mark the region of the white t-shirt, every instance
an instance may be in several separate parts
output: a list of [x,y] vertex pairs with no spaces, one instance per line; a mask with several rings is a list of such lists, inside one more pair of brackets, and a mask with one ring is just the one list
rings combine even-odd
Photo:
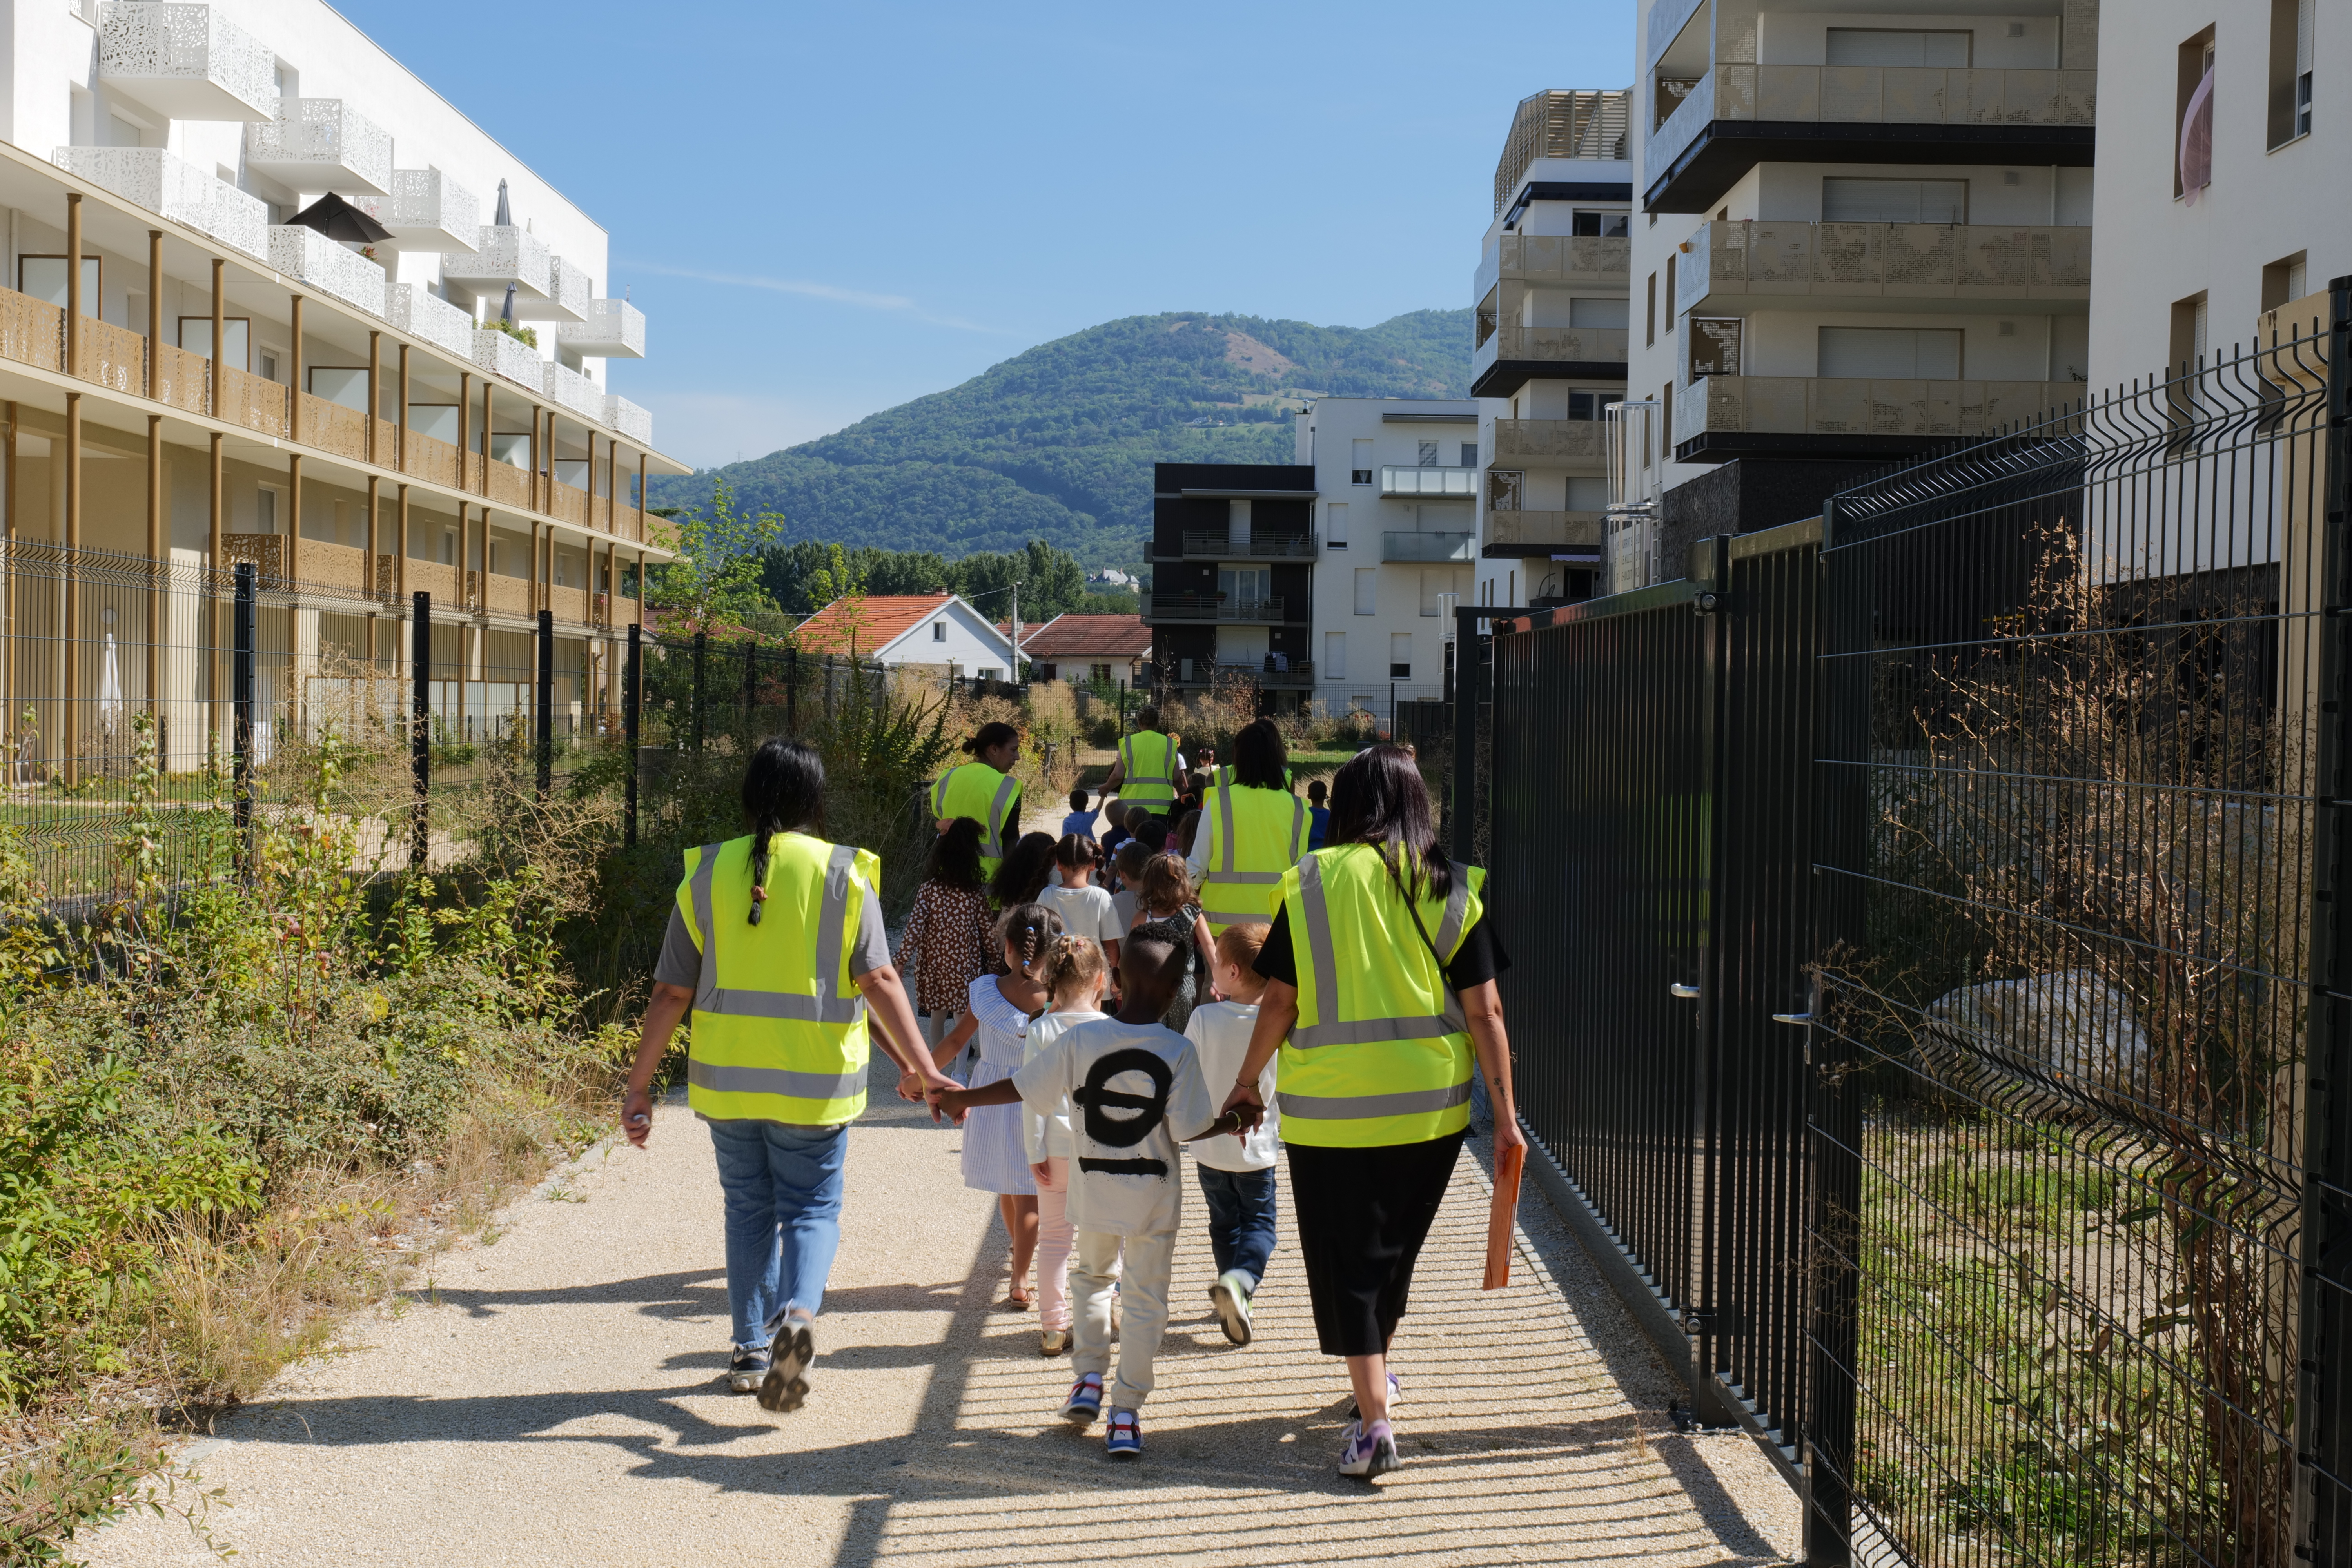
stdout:
[[[1183,1033],[1193,1043],[1213,1108],[1220,1106],[1231,1093],[1244,1059],[1258,1012],[1258,1005],[1227,1002],[1197,1004]],[[1276,1160],[1278,1111],[1276,1107],[1276,1061],[1270,1058],[1255,1086],[1266,1110],[1258,1127],[1242,1139],[1216,1136],[1192,1145],[1192,1152],[1203,1164],[1228,1171],[1263,1170],[1272,1167]]]
[[1099,887],[1091,885],[1082,888],[1056,886],[1044,889],[1036,901],[1059,914],[1066,933],[1092,938],[1098,945],[1123,939],[1127,931],[1118,922],[1113,896]]
[[1202,1132],[1214,1118],[1192,1043],[1160,1024],[1130,1024],[1109,1017],[1072,1026],[1017,1070],[1013,1079],[1029,1111],[1047,1115],[1066,1098],[1072,1108],[1073,1151],[1067,1217],[1077,1231],[1124,1237],[1171,1236],[1180,1228],[1181,1207],[1180,1142]]
[[[1066,1098],[1055,1110],[1042,1114],[1024,1104],[1023,1108],[1024,1140],[1029,1163],[1036,1165],[1050,1157],[1071,1158],[1073,1151],[1069,1104]],[[1076,1024],[1105,1018],[1108,1016],[1094,1008],[1076,1011],[1045,1013],[1033,1020],[1024,1037],[1024,1065]]]

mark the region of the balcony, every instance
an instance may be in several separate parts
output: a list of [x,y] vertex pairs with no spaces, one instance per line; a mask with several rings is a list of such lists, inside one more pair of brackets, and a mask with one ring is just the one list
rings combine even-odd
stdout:
[[161,148],[60,147],[53,151],[52,161],[58,167],[159,215],[183,224],[258,259],[268,256],[269,225],[268,205]]
[[1399,466],[1387,466],[1379,470],[1379,494],[1384,499],[1475,500],[1479,470],[1475,468]]
[[2096,75],[2094,69],[1977,69],[1954,68],[1725,64],[1689,81],[1687,94],[1644,148],[1645,206],[1655,212],[1702,212],[1714,205],[1748,170],[1763,162],[1931,164],[2027,163],[2089,167],[2094,155]]
[[1517,103],[1513,123],[1494,176],[1494,211],[1499,215],[1517,194],[1521,179],[1538,158],[1617,163],[1628,158],[1632,93],[1625,89],[1555,89],[1534,94]]
[[651,415],[648,411],[623,397],[614,395],[606,395],[604,424],[625,437],[648,447],[652,446]]
[[263,123],[248,124],[246,132],[247,166],[304,192],[360,189],[383,196],[392,194],[392,141],[390,135],[338,99],[281,99],[279,117]]
[[2029,226],[1717,221],[1701,225],[1684,247],[1686,254],[1677,272],[1676,314],[1737,314],[1760,301],[1801,298],[1831,303],[1928,300],[2088,305],[2092,237],[2088,226]]
[[1485,256],[1474,278],[1474,299],[1483,301],[1501,282],[1517,282],[1549,288],[1629,289],[1631,276],[1631,239],[1624,237],[1549,237],[1506,233],[1498,237],[1496,247]]
[[1275,670],[1257,664],[1222,664],[1204,659],[1177,659],[1174,679],[1170,684],[1179,687],[1210,687],[1252,683],[1263,689],[1309,689],[1314,684],[1313,665],[1307,661],[1293,662],[1287,669]]
[[536,395],[545,395],[547,361],[541,358],[533,349],[502,331],[490,329],[478,329],[474,331],[471,359],[476,366],[520,384]]
[[217,6],[201,4],[112,2],[100,7],[99,28],[99,73],[110,90],[170,119],[218,121],[268,121],[275,117],[279,100],[274,52],[227,20]]
[[558,344],[583,357],[645,358],[645,316],[629,302],[593,298],[587,301],[582,322],[559,327]]
[[279,273],[311,289],[382,318],[386,312],[387,279],[383,267],[306,226],[288,225],[269,227],[269,264]]
[[1475,535],[1468,531],[1385,531],[1382,534],[1381,562],[1386,563],[1466,563],[1475,559]]
[[551,252],[548,258],[548,277],[544,298],[530,298],[519,288],[515,316],[518,320],[572,323],[584,322],[593,298],[593,281],[583,270]]
[[474,251],[468,255],[445,257],[441,267],[444,281],[461,285],[478,296],[502,300],[504,289],[511,282],[517,289],[519,308],[524,300],[546,300],[551,290],[551,255],[545,243],[519,226],[485,226],[477,229]]
[[387,291],[385,317],[391,326],[440,348],[465,362],[473,357],[473,335],[477,329],[472,318],[464,311],[414,284],[393,284]]
[[1528,327],[1501,325],[1474,349],[1472,366],[1474,397],[1507,397],[1530,379],[1592,380],[1621,383],[1625,379],[1630,342],[1629,331],[1620,328]]
[[1578,558],[1599,558],[1603,531],[1603,514],[1592,511],[1554,510],[1494,510],[1487,513],[1486,538],[1481,554],[1489,558],[1549,557],[1557,554]]
[[447,255],[471,253],[480,228],[478,197],[436,167],[394,170],[389,195],[358,196],[352,202],[391,232],[395,248]]
[[543,391],[549,399],[590,422],[600,422],[604,417],[605,395],[601,388],[586,376],[551,360],[544,363]]
[[1224,594],[1212,593],[1153,593],[1145,603],[1142,617],[1145,624],[1250,624],[1285,622],[1285,599],[1280,596],[1228,603]]
[[1600,420],[1523,420],[1497,419],[1494,422],[1493,460],[1496,462],[1533,462],[1547,465],[1605,464],[1607,424]]
[[1318,536],[1312,532],[1252,533],[1248,538],[1237,539],[1223,531],[1184,531],[1181,541],[1181,553],[1184,559],[1211,560],[1275,559],[1311,559],[1316,553]]
[[2072,382],[1817,378],[1709,375],[1677,390],[1672,428],[1678,460],[1717,461],[1747,455],[1864,458],[1913,455],[1941,440],[1985,437],[2081,401],[2085,388]]

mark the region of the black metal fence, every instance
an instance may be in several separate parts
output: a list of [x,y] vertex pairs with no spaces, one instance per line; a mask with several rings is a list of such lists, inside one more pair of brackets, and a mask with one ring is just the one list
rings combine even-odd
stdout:
[[1526,1119],[1557,1165],[1544,1172],[1690,1388],[1693,1415],[1750,1429],[1807,1495],[1809,1562],[2219,1565],[2352,1562],[2346,1447],[2352,1440],[2352,988],[2334,904],[2352,790],[2343,725],[2352,603],[2352,289],[2337,284],[2329,320],[1895,473],[1835,498],[1822,521],[1701,544],[1688,580],[1507,622],[1494,640],[1490,809],[1500,855],[1493,901],[1521,963],[1507,977]]

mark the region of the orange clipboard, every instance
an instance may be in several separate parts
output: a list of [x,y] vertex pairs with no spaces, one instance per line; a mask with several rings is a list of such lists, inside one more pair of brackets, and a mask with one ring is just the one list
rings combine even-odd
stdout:
[[1487,1236],[1486,1261],[1482,1289],[1489,1291],[1508,1286],[1516,1209],[1526,1155],[1525,1145],[1516,1145],[1501,1152],[1496,1161]]

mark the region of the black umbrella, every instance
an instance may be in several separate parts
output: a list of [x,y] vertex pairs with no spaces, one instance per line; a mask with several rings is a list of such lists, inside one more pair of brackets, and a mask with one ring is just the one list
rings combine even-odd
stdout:
[[514,324],[514,309],[517,293],[517,285],[510,281],[507,287],[501,311],[501,321],[509,326]]
[[331,192],[291,217],[289,224],[309,227],[337,242],[369,245],[388,241],[394,237],[390,231],[366,212]]
[[508,191],[508,182],[503,178],[499,182],[497,204],[493,226],[511,226],[511,216]]

